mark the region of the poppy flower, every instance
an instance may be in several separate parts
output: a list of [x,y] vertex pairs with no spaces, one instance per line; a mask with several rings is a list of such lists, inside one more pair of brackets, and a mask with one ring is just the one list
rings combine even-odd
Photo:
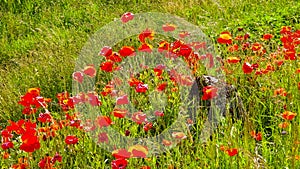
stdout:
[[228,155],[232,157],[233,156],[237,155],[238,153],[238,149],[236,148],[231,148],[224,151],[228,154]]
[[289,120],[293,120],[293,119],[297,114],[298,113],[294,113],[289,111],[284,111],[281,115],[284,119]]
[[164,113],[161,111],[156,111],[154,112],[155,116],[159,116],[160,117],[164,116]]
[[51,122],[52,120],[52,115],[51,117],[50,113],[46,113],[48,112],[44,113],[40,113],[38,118],[37,119],[38,121],[42,123]]
[[101,70],[108,72],[112,72],[113,70],[114,62],[110,61],[107,61],[102,63],[101,64],[100,66]]
[[242,69],[245,74],[249,74],[252,73],[253,69],[252,65],[250,63],[246,62],[244,62]]
[[167,86],[167,82],[162,82],[164,83],[158,84],[157,89],[159,91],[164,91]]
[[190,33],[186,31],[183,31],[179,33],[179,37],[182,38],[184,38],[190,35]]
[[49,156],[44,157],[43,160],[42,158],[38,164],[39,168],[44,169],[56,169],[54,168],[53,167],[54,164],[51,162],[51,157]]
[[207,86],[205,87],[204,87],[202,91],[203,91],[202,101],[203,100],[208,100],[212,99],[217,96],[217,91],[219,90],[215,87],[211,86]]
[[226,31],[227,32],[222,32],[217,40],[218,43],[223,44],[231,44],[232,42],[232,37],[230,33]]
[[280,34],[287,34],[291,33],[291,27],[289,26],[283,26],[281,30],[280,29]]
[[121,105],[128,104],[129,103],[128,96],[127,95],[123,95],[123,96],[118,97],[116,101],[116,105]]
[[150,29],[147,28],[147,29],[143,31],[143,32],[139,34],[139,39],[141,43],[145,44],[147,42],[145,41],[148,37],[148,39],[153,40],[154,38],[154,31]]
[[126,23],[129,22],[129,21],[134,19],[134,14],[130,12],[128,12],[124,13],[121,17],[121,19],[122,23]]
[[102,96],[107,96],[107,95],[112,93],[113,87],[112,85],[106,85],[103,89],[103,91],[101,93]]
[[162,27],[163,31],[166,32],[170,32],[175,30],[176,28],[176,26],[172,24],[164,24]]
[[56,161],[61,162],[62,162],[62,157],[57,151],[56,153],[51,160],[51,161],[54,165]]
[[253,44],[252,47],[252,51],[260,51],[258,50],[262,49],[262,45],[259,43],[257,42]]
[[98,95],[94,92],[90,92],[86,94],[88,98],[88,101],[91,106],[100,106],[102,104],[100,100],[99,99]]
[[231,64],[235,64],[240,62],[240,59],[237,57],[228,57],[227,60],[227,62]]
[[140,145],[132,145],[134,146],[130,146],[128,149],[128,152],[131,152],[131,156],[133,157],[137,157],[146,158],[148,153],[148,148],[146,146]]
[[21,135],[22,143],[20,146],[20,150],[22,150],[26,152],[33,152],[39,149],[40,149],[40,143],[38,137],[32,133],[26,133],[26,134]]
[[3,150],[7,150],[7,149],[15,147],[14,146],[14,144],[10,141],[2,143],[1,147],[2,147]]
[[122,60],[122,58],[121,58],[119,53],[115,52],[112,53],[112,54],[106,57],[107,62],[108,61],[117,62],[121,62]]
[[184,139],[188,137],[184,134],[186,133],[180,132],[173,132],[172,135],[173,138],[180,139]]
[[170,46],[169,42],[165,41],[161,41],[159,44],[158,48],[158,52],[160,52],[160,53],[164,51],[168,51],[170,47]]
[[272,34],[264,34],[263,37],[264,40],[269,40],[274,37],[273,36]]
[[114,150],[112,153],[112,157],[113,156],[117,159],[124,158],[122,159],[127,159],[131,157],[131,153],[129,152],[125,149],[116,149],[118,150]]
[[163,139],[162,142],[162,144],[166,145],[164,146],[168,146],[172,145],[172,142],[168,140]]
[[96,119],[96,123],[98,124],[100,128],[105,127],[107,127],[111,125],[112,123],[111,119],[107,116],[98,116]]
[[111,47],[107,46],[104,46],[101,50],[98,55],[107,57],[113,54],[111,53],[113,52]]
[[83,73],[90,77],[95,77],[96,75],[96,70],[94,66],[95,65],[89,65],[84,68]]
[[128,164],[127,160],[122,158],[118,158],[120,159],[113,160],[111,163],[111,165],[112,169],[126,169],[126,168]]
[[289,126],[289,122],[283,122],[279,124],[278,123],[278,127],[283,129],[288,127]]
[[262,133],[260,132],[256,133],[255,131],[251,131],[250,134],[255,140],[260,141],[262,140]]
[[143,128],[145,132],[148,132],[151,128],[152,130],[153,124],[151,122],[147,122],[144,126]]
[[120,118],[124,118],[126,116],[127,112],[127,110],[118,109],[114,109],[112,113],[113,115],[114,116]]
[[135,90],[136,92],[141,93],[146,93],[146,92],[148,89],[148,85],[147,84],[143,84],[139,83],[136,87]]
[[79,71],[75,72],[72,74],[73,79],[78,82],[81,83],[83,82],[83,73]]
[[152,51],[153,46],[149,44],[145,43],[144,43],[137,49],[141,52],[146,52],[151,53]]
[[78,142],[78,138],[76,136],[72,135],[68,135],[65,139],[65,143],[69,145],[72,144],[77,144]]
[[119,50],[119,54],[123,57],[131,56],[135,56],[135,51],[133,47],[129,46],[124,46]]
[[143,82],[133,77],[131,77],[128,82],[131,87],[135,87],[139,84],[143,84]]
[[163,69],[157,68],[153,68],[153,70],[156,76],[158,77],[162,75],[163,71]]
[[280,95],[281,96],[287,96],[287,93],[284,88],[279,88],[274,91],[274,96]]
[[136,113],[132,114],[132,121],[136,122],[137,124],[141,124],[147,122],[147,118],[146,114],[145,114],[142,112],[134,112]]
[[239,51],[238,50],[239,48],[237,44],[235,44],[231,46],[227,49],[231,52]]
[[98,136],[98,142],[105,143],[103,142],[108,143],[109,141],[109,140],[108,136],[106,132],[101,132],[103,133],[99,133]]

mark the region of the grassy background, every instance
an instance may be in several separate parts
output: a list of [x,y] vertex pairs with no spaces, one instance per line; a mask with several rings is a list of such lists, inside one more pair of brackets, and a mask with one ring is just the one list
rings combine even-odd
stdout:
[[[296,29],[300,29],[300,3],[296,1],[274,0],[267,1],[237,0],[207,0],[145,1],[122,1],[62,0],[37,1],[23,0],[0,0],[0,97],[0,126],[5,127],[7,119],[16,120],[21,116],[21,106],[17,105],[20,95],[24,94],[29,87],[41,87],[43,97],[55,98],[56,93],[64,91],[71,91],[72,74],[77,56],[90,36],[104,25],[115,19],[119,19],[122,14],[128,11],[135,13],[155,11],[177,15],[198,26],[214,41],[221,31],[227,30],[233,33],[237,33],[237,28],[241,27],[252,35],[250,40],[260,39],[264,33],[272,33],[279,39],[279,31],[284,25],[292,26]],[[245,157],[238,156],[236,160],[232,162],[230,157],[221,157],[215,149],[216,141],[208,143],[206,148],[200,149],[201,145],[193,145],[187,141],[166,155],[160,158],[161,167],[166,168],[171,165],[181,168],[194,168],[198,167],[219,168],[255,168],[253,152],[245,150]],[[295,164],[291,162],[285,154],[296,153],[297,147],[291,147],[292,141],[298,137],[293,134],[282,138],[278,129],[270,128],[278,133],[271,136],[279,141],[274,143],[263,142],[261,151],[266,161],[264,165],[273,168],[288,166],[294,168]],[[250,91],[246,88],[240,88],[249,112],[255,112],[252,120],[263,130],[265,130],[261,123],[264,116],[259,115],[279,114],[283,110],[270,99],[266,99],[273,92],[262,93],[259,89]],[[267,78],[274,83],[263,83],[262,86],[269,87],[277,87],[284,86],[296,96],[296,92],[288,80],[294,69],[286,65],[287,73],[283,75],[278,73]],[[254,149],[255,144],[246,137],[240,140],[236,137],[230,140],[238,145],[245,145],[245,149]],[[95,160],[88,158],[83,163],[73,162],[72,165],[77,166],[85,164],[93,166],[105,166],[105,163],[101,164],[101,160],[104,161],[106,156],[95,156],[100,160],[99,164],[92,164]],[[138,167],[138,163],[142,162],[153,167],[156,159],[146,162],[142,160],[132,159],[129,168]],[[289,107],[299,113],[299,97],[295,97],[293,104]],[[248,85],[246,78],[235,84],[243,86]],[[86,152],[77,155],[84,156],[90,154]],[[222,137],[224,142],[228,137]],[[73,159],[71,154],[67,159]],[[269,148],[270,144],[276,144]],[[91,149],[94,149],[91,142]],[[282,82],[278,81],[283,78]]]

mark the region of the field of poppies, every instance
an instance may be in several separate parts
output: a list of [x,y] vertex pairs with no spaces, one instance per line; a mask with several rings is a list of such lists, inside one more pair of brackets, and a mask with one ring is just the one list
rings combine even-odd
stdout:
[[[300,3],[296,1],[283,1],[275,0],[271,2],[259,1],[222,0],[186,1],[97,1],[65,0],[53,1],[5,0],[0,2],[0,28],[2,45],[0,45],[0,127],[1,133],[0,164],[1,168],[14,168],[18,169],[35,168],[49,169],[60,168],[110,168],[114,169],[137,168],[145,169],[164,168],[172,169],[187,168],[300,168],[299,136],[300,88],[300,21]],[[123,30],[136,29],[137,21],[146,12],[159,12],[179,16],[202,30],[207,39],[195,39],[192,32],[175,20],[158,22],[156,28],[145,24],[138,33],[114,44],[99,45],[96,55],[90,61],[78,63],[78,56],[93,34],[112,22],[121,26],[113,28]],[[234,110],[226,104],[226,116],[221,117],[217,127],[203,139],[209,116],[204,103],[213,102],[223,96],[219,86],[209,85],[199,88],[201,102],[196,104],[189,97],[189,93],[196,77],[200,77],[204,74],[216,76],[223,82],[236,88],[234,92],[242,100],[243,111]],[[137,70],[130,63],[129,76],[125,74],[126,63],[160,55],[163,61],[156,58],[147,62],[137,63]],[[193,108],[197,108],[196,117],[192,117],[183,110]],[[116,35],[108,33],[107,40]],[[239,114],[237,119],[230,111]],[[181,69],[181,65],[187,66]]]

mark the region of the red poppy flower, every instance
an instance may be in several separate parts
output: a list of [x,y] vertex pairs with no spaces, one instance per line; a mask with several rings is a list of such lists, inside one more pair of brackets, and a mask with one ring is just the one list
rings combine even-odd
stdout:
[[137,49],[141,52],[146,52],[151,53],[152,51],[153,46],[149,44],[145,43],[144,43]]
[[14,146],[14,144],[10,141],[2,143],[1,147],[2,147],[3,150],[7,150],[7,149],[15,147]]
[[85,67],[83,71],[83,73],[90,77],[92,77],[96,76],[96,70],[94,66],[95,65],[89,65]]
[[140,43],[141,41],[144,45],[146,43],[145,39],[147,38],[151,40],[155,39],[154,38],[154,31],[150,29],[147,28],[147,29],[143,31],[143,32],[139,34],[139,37]]
[[44,169],[56,169],[54,168],[53,167],[53,163],[51,161],[51,157],[49,156],[47,156],[40,160],[39,164],[38,162],[39,168]]
[[296,60],[296,53],[295,49],[288,49],[284,51],[284,54],[285,60]]
[[231,44],[232,42],[232,37],[230,33],[228,32],[222,32],[217,40],[219,42],[217,43],[224,44]]
[[131,157],[131,153],[129,152],[125,149],[116,149],[118,150],[114,150],[112,153],[113,156],[117,159],[123,158],[127,159]]
[[103,143],[105,142],[106,143],[110,142],[109,141],[109,140],[108,136],[106,132],[101,132],[103,133],[99,133],[98,136],[98,142]]
[[174,31],[176,28],[176,26],[172,24],[164,24],[162,27],[163,31],[167,32]]
[[159,44],[158,48],[158,52],[160,52],[160,53],[164,51],[168,51],[170,47],[170,46],[169,42],[165,41],[161,41]]
[[298,113],[294,113],[289,111],[286,111],[281,114],[281,115],[284,119],[289,120],[293,120],[293,119],[297,114]]
[[211,86],[207,86],[203,88],[203,93],[202,100],[208,100],[212,99],[217,96],[217,91],[219,90],[215,87]]
[[139,83],[136,87],[135,90],[136,92],[141,93],[146,93],[146,92],[148,89],[148,85],[147,84],[143,84]]
[[231,46],[227,49],[231,52],[233,52],[238,51],[238,47],[239,48],[237,44],[235,44]]
[[252,73],[253,69],[252,65],[250,63],[246,62],[244,63],[242,68],[244,73],[247,74],[248,74]]
[[52,115],[51,117],[50,113],[46,113],[48,112],[44,113],[40,113],[38,118],[37,119],[38,121],[44,123],[53,121],[52,120]]
[[237,57],[228,57],[227,60],[228,63],[233,64],[241,62],[239,61],[241,60]]
[[104,46],[101,50],[98,55],[104,56],[107,57],[113,54],[111,53],[113,52],[111,47],[107,46]]
[[20,150],[22,150],[26,152],[33,152],[39,149],[40,149],[40,143],[38,137],[33,134],[36,134],[36,132],[32,133],[26,132],[28,133],[26,133],[21,136],[22,142],[22,144],[20,146]]
[[131,56],[135,56],[135,51],[133,47],[129,46],[123,46],[119,51],[120,55],[123,57]]
[[161,76],[162,72],[163,74],[163,69],[157,68],[153,68],[153,70],[156,76],[159,76],[157,77]]
[[141,124],[147,122],[147,118],[146,114],[145,114],[142,112],[137,112],[133,114],[131,118],[133,119],[131,120],[137,123],[137,124]]
[[79,82],[80,83],[84,82],[83,81],[83,73],[79,71],[75,72],[72,74],[72,76],[74,80]]
[[111,165],[112,169],[126,169],[128,163],[126,159],[120,158],[119,159],[113,160],[111,163]]
[[65,143],[69,145],[72,144],[77,144],[78,142],[78,138],[76,136],[72,135],[68,135],[65,139]]
[[162,82],[164,83],[158,84],[157,89],[159,91],[164,91],[165,90],[167,86],[167,82]]
[[114,52],[112,54],[106,57],[107,62],[108,61],[117,62],[121,62],[122,60],[122,59],[119,54],[120,53]]
[[110,61],[107,61],[102,63],[101,64],[100,66],[101,70],[108,72],[112,72],[113,70],[114,62]]
[[224,151],[230,156],[234,156],[238,154],[238,149],[236,148],[231,148]]
[[121,19],[122,23],[126,23],[129,22],[129,21],[134,19],[134,14],[130,12],[128,12],[124,13],[121,17]]
[[184,38],[190,35],[190,33],[186,31],[183,31],[179,33],[179,37],[183,39]]
[[260,132],[256,133],[255,131],[251,131],[250,134],[255,140],[260,141],[262,140],[262,133]]
[[291,27],[287,26],[283,26],[280,32],[280,34],[287,34],[291,33]]
[[118,109],[114,109],[112,113],[115,117],[122,118],[124,118],[126,115],[127,114],[127,110]]
[[262,45],[259,43],[257,42],[252,45],[252,50],[255,51],[260,51],[258,50],[262,49]]
[[131,152],[131,156],[133,157],[137,157],[146,158],[148,153],[148,148],[146,146],[140,145],[132,145],[134,146],[130,146],[128,149],[128,152]]
[[103,89],[103,91],[101,93],[102,96],[107,96],[107,95],[112,93],[113,87],[112,85],[106,85]]
[[131,78],[130,78],[128,82],[131,87],[135,87],[139,84],[143,84],[143,82],[133,77]]
[[159,116],[160,117],[164,116],[164,113],[161,111],[156,111],[154,112],[155,116]]
[[123,96],[118,97],[116,101],[116,105],[121,105],[128,104],[129,103],[128,96],[127,95],[123,95]]
[[264,40],[269,40],[274,37],[273,36],[272,34],[264,34],[263,37]]
[[145,132],[148,132],[151,128],[152,130],[153,124],[151,122],[147,122],[144,126],[143,128]]
[[102,104],[100,100],[99,99],[98,95],[94,92],[90,92],[86,94],[88,98],[89,104],[92,106],[100,106]]
[[111,125],[112,123],[111,119],[107,116],[98,116],[96,119],[96,121],[100,128],[102,127],[106,127]]

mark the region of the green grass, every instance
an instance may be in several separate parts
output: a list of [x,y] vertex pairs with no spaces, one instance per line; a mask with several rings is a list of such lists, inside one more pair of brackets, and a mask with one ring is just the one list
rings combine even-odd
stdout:
[[[299,1],[289,1],[273,0],[269,1],[233,0],[213,0],[139,1],[116,1],[106,1],[60,0],[56,1],[0,0],[0,95],[0,129],[8,125],[7,120],[15,121],[24,117],[21,106],[17,104],[19,97],[25,93],[29,87],[41,87],[42,96],[55,99],[57,93],[72,90],[72,76],[76,59],[85,43],[97,30],[115,19],[119,19],[122,14],[128,11],[135,13],[150,12],[162,12],[177,15],[200,27],[207,36],[214,42],[218,53],[223,58],[234,55],[244,59],[248,56],[254,56],[253,53],[238,52],[233,54],[227,52],[225,46],[217,44],[216,39],[222,31],[230,31],[234,36],[248,32],[250,36],[249,42],[263,42],[260,37],[267,32],[275,35],[274,40],[269,44],[264,44],[269,52],[273,52],[275,47],[281,44],[279,32],[282,26],[292,26],[294,30],[300,29],[300,17],[299,13],[300,5]],[[262,166],[269,168],[299,168],[300,162],[291,157],[299,154],[299,148],[295,141],[300,139],[298,134],[299,126],[299,117],[295,118],[286,130],[288,134],[282,135],[282,129],[278,129],[278,124],[283,121],[277,115],[284,111],[283,106],[286,105],[288,110],[296,113],[300,113],[299,94],[297,84],[300,80],[299,74],[295,74],[295,70],[300,67],[299,61],[287,61],[279,70],[264,76],[255,78],[251,75],[244,75],[241,69],[242,64],[228,68],[234,70],[234,74],[226,76],[226,80],[237,87],[249,116],[244,123],[232,123],[228,117],[218,130],[205,145],[199,143],[198,137],[201,133],[203,121],[199,120],[193,128],[193,143],[188,138],[174,148],[159,157],[152,157],[148,159],[129,159],[128,168],[138,168],[145,165],[155,168],[257,168]],[[63,157],[62,168],[105,168],[109,168],[113,156],[99,147],[83,133],[72,128],[67,128],[60,131],[55,139],[41,143],[43,148],[33,153],[34,159],[30,161],[31,168],[37,168],[38,162],[47,152],[51,157],[57,150]],[[16,163],[18,158],[27,154],[14,149],[9,160],[0,159],[0,165],[4,168]],[[65,136],[72,133],[81,138],[79,144],[67,148],[63,141]],[[239,148],[238,156],[230,157],[219,149],[219,145],[228,145]],[[248,134],[252,130],[262,131],[263,135],[263,141],[257,142]],[[288,93],[288,97],[273,97],[274,90],[281,87],[285,88]],[[122,123],[130,125],[121,121],[117,126],[123,132],[125,128]],[[262,62],[260,66],[265,67],[266,62]],[[53,102],[53,110],[58,110]],[[61,112],[52,112],[61,116]],[[240,26],[244,31],[237,31]],[[131,129],[135,132],[141,129]]]

